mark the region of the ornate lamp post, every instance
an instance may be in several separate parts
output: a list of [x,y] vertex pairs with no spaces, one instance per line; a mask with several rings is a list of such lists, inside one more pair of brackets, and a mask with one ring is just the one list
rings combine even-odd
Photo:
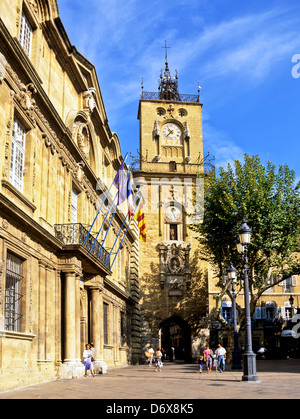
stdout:
[[233,309],[234,334],[234,350],[232,354],[232,369],[235,370],[240,370],[242,369],[241,362],[241,357],[238,345],[237,321],[236,312],[236,295],[235,291],[236,277],[236,270],[231,263],[229,270],[228,271],[228,277],[231,281],[232,287]]
[[291,310],[292,312],[291,313],[293,317],[294,302],[294,299],[292,295],[291,295],[289,299],[290,307],[291,305]]
[[248,261],[247,254],[248,256],[248,245],[250,244],[252,232],[244,219],[242,225],[239,230],[238,233],[240,244],[243,248],[244,276],[244,292],[245,306],[246,328],[246,336],[245,353],[243,354],[244,364],[244,373],[242,379],[244,381],[258,381],[258,377],[256,374],[256,356],[253,352],[252,347],[251,318],[250,313],[249,288],[248,269],[247,267]]

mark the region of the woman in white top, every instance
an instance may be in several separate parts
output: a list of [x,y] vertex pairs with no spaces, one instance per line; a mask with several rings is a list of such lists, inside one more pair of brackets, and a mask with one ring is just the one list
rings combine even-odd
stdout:
[[87,371],[90,370],[93,377],[94,377],[92,359],[92,355],[93,355],[89,344],[86,344],[86,348],[83,353],[83,363],[85,367],[85,376],[87,376]]
[[157,347],[156,355],[155,370],[156,371],[161,371],[162,363],[162,355],[161,348],[159,347]]
[[151,345],[150,345],[148,349],[148,353],[150,354],[149,361],[149,367],[151,367],[153,362],[153,359],[154,351]]

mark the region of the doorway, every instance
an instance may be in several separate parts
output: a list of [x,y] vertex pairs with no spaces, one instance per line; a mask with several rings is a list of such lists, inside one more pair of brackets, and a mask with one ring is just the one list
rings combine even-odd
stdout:
[[188,323],[180,317],[173,316],[161,323],[160,327],[161,337],[161,347],[167,351],[167,359],[171,361],[182,361],[189,362],[191,359],[191,329]]

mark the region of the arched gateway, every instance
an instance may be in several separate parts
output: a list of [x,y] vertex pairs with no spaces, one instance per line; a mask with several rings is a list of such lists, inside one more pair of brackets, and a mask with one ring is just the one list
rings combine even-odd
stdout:
[[174,361],[178,360],[188,362],[191,360],[191,327],[185,320],[178,316],[173,316],[163,321],[160,325],[160,335],[161,347],[167,350],[168,358],[170,361]]

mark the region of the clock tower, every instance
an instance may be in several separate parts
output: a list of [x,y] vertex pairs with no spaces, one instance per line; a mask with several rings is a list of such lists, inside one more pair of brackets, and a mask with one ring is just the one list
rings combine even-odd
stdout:
[[[177,358],[188,359],[197,356],[193,351],[193,342],[200,337],[195,335],[193,323],[196,317],[200,319],[206,316],[207,267],[200,263],[197,254],[199,244],[189,226],[196,218],[190,215],[196,212],[193,206],[195,190],[203,199],[203,188],[197,189],[207,171],[214,168],[203,157],[202,112],[202,104],[198,95],[179,94],[177,71],[175,77],[171,75],[166,54],[165,70],[160,73],[158,92],[142,92],[139,104],[138,116],[140,131],[140,143],[139,154],[134,173],[136,185],[141,185],[144,198],[145,217],[147,230],[147,242],[140,245],[140,279],[143,292],[141,303],[145,324],[144,346],[148,342],[171,351],[171,347],[176,348]],[[195,302],[195,286],[202,289]]]

